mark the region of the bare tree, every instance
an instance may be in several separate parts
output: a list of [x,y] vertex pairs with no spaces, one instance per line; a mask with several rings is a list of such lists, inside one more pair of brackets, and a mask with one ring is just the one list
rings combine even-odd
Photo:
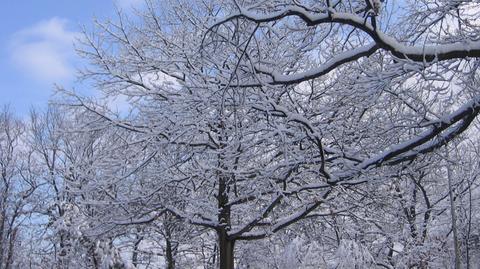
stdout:
[[38,186],[35,179],[29,172],[29,167],[32,165],[29,150],[24,145],[24,136],[25,128],[22,122],[16,118],[10,111],[8,107],[4,107],[0,112],[0,219],[0,267],[5,268],[13,268],[21,261],[23,252],[21,248],[23,241],[25,231],[23,225],[27,223],[32,209],[35,209],[35,205],[32,201],[32,195]]

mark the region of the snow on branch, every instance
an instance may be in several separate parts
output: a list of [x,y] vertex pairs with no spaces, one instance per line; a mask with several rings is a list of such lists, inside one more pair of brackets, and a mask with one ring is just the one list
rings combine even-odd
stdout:
[[235,239],[242,240],[254,240],[264,238],[271,234],[275,233],[282,229],[291,225],[302,219],[303,219],[320,206],[325,202],[325,200],[332,191],[332,189],[328,189],[323,193],[322,198],[312,202],[304,206],[298,211],[278,220],[274,225],[272,225],[269,231],[259,232],[248,232],[241,235]]
[[308,70],[308,71],[291,75],[285,75],[273,69],[269,68],[265,66],[257,66],[256,69],[257,72],[270,76],[272,80],[268,82],[269,84],[276,85],[286,85],[295,84],[319,77],[327,74],[338,67],[346,63],[354,61],[363,57],[367,57],[371,55],[376,52],[379,48],[375,43],[371,43],[371,44],[354,49],[353,50],[344,52],[334,57],[325,63],[318,67]]
[[443,117],[439,120],[433,121],[429,124],[430,128],[415,137],[401,143],[392,146],[387,150],[370,158],[365,160],[354,168],[356,172],[343,174],[338,177],[337,181],[331,183],[337,183],[348,180],[358,173],[369,169],[373,167],[379,167],[385,164],[390,165],[396,164],[413,159],[419,155],[427,153],[443,145],[465,131],[480,111],[480,96],[477,96],[469,102],[465,104],[452,113]]
[[465,40],[448,44],[427,44],[408,46],[398,41],[394,38],[380,31],[364,18],[355,14],[349,13],[336,12],[332,9],[326,9],[318,11],[311,11],[299,6],[290,6],[280,11],[274,12],[267,14],[253,12],[241,7],[239,12],[226,17],[218,21],[211,26],[209,32],[213,32],[213,29],[221,25],[239,18],[243,18],[259,24],[278,21],[291,16],[298,17],[309,26],[318,26],[322,24],[326,24],[337,23],[351,26],[366,33],[373,39],[373,43],[353,50],[341,53],[319,67],[301,73],[290,75],[283,75],[283,72],[274,70],[264,66],[255,66],[256,70],[260,73],[266,74],[271,77],[271,81],[266,80],[266,83],[277,85],[295,84],[325,75],[340,65],[357,60],[362,57],[367,57],[373,54],[380,48],[389,52],[397,58],[402,59],[425,63],[453,59],[461,59],[469,57],[480,58],[480,41]]

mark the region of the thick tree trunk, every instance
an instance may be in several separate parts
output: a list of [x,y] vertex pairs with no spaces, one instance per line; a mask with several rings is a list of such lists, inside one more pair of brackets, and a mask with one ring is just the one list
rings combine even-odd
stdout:
[[[219,172],[218,179],[218,197],[217,195],[219,213],[218,220],[220,227],[217,231],[218,238],[219,256],[220,269],[234,269],[234,240],[229,240],[228,233],[231,227],[231,208],[229,204],[229,200],[230,184],[234,181],[229,176]],[[220,134],[219,140],[220,142],[220,148],[224,149],[229,138],[224,134],[225,126],[223,121],[219,124]],[[218,166],[223,171],[228,171],[229,169],[225,161],[225,157],[222,153],[217,156],[219,161]]]
[[166,255],[167,269],[175,269],[175,265],[174,250],[173,250],[171,241],[169,237],[167,237],[166,240]]
[[220,255],[219,259],[220,263],[220,269],[234,269],[234,245],[235,241],[232,240],[228,240],[226,233],[226,231],[222,229],[222,230],[218,232],[219,242],[219,249]]

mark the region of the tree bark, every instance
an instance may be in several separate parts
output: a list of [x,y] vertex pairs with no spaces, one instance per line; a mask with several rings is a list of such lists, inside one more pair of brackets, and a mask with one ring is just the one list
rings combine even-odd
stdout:
[[14,228],[10,236],[9,243],[7,258],[5,265],[5,269],[9,269],[12,268],[13,264],[13,257],[14,247],[17,236],[17,228]]
[[[234,240],[228,239],[228,231],[230,231],[231,225],[231,207],[229,204],[228,206],[229,200],[230,185],[232,181],[230,177],[222,173],[218,173],[218,194],[217,198],[219,211],[218,220],[221,227],[217,229],[219,252],[219,257],[220,269],[234,269]],[[228,139],[227,135],[225,133],[225,124],[222,120],[219,125],[220,134],[218,140],[220,143],[220,148],[223,149],[226,147]],[[218,156],[218,167],[220,167],[222,171],[228,171],[228,167],[226,164],[224,153],[220,153]]]
[[219,241],[219,245],[220,259],[219,257],[220,263],[220,269],[234,269],[234,245],[235,241],[234,240],[230,240],[228,239],[226,231],[222,229],[222,230],[218,232]]
[[172,243],[170,238],[169,235],[166,239],[166,248],[165,252],[167,265],[167,269],[175,269],[175,264],[174,251],[172,247]]

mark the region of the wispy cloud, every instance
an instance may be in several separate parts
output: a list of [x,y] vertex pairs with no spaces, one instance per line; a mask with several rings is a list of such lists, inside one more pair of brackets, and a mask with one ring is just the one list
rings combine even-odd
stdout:
[[55,17],[48,20],[38,22],[30,27],[20,30],[13,35],[10,44],[10,54],[12,62],[19,70],[36,79],[41,81],[52,82],[63,82],[72,78],[74,74],[74,70],[72,63],[75,57],[73,46],[74,41],[80,34],[67,29],[68,20]]

